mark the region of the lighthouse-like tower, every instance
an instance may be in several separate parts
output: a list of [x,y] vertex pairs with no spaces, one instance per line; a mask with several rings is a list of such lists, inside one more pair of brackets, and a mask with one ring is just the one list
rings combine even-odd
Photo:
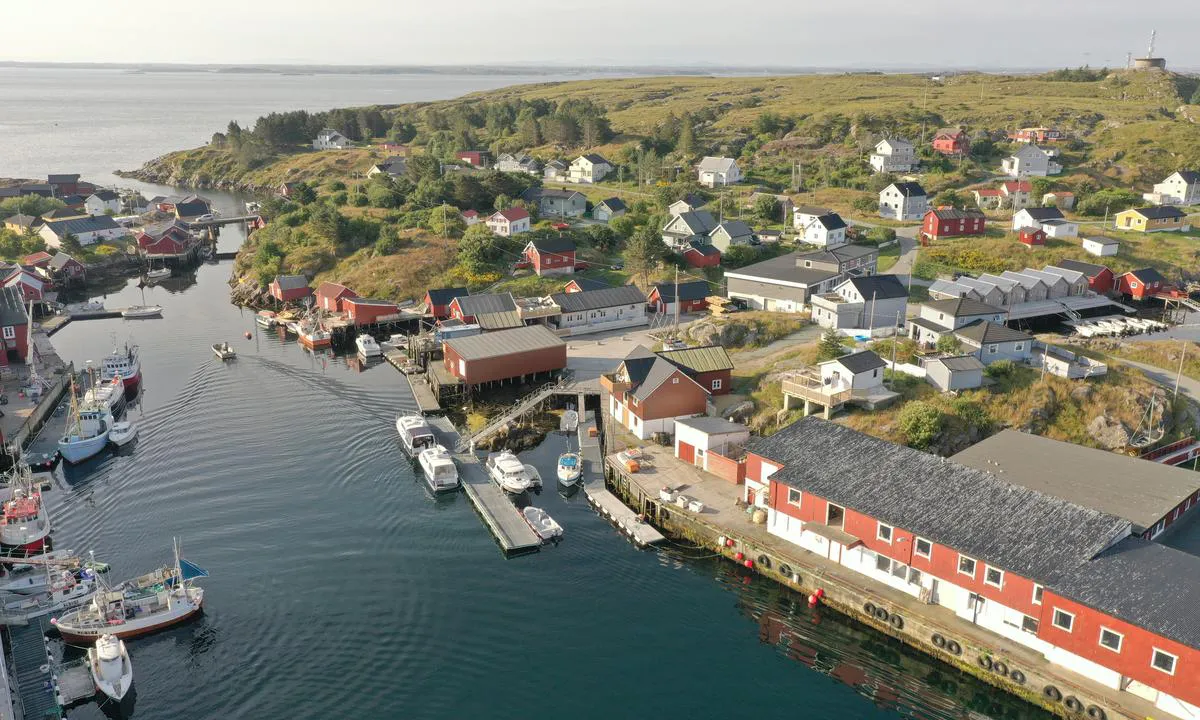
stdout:
[[1166,62],[1165,58],[1154,56],[1155,43],[1156,37],[1156,31],[1152,29],[1148,50],[1146,56],[1141,58],[1135,58],[1133,67],[1137,70],[1148,70],[1153,69],[1166,70]]

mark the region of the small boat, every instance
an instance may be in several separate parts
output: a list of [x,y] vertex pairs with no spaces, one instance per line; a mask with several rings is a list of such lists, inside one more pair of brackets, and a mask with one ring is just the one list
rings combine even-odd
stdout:
[[109,434],[109,441],[118,447],[122,447],[133,441],[138,436],[138,429],[136,424],[130,421],[114,422]]
[[[529,472],[532,466],[522,464],[517,455],[507,450],[502,451],[488,455],[485,466],[490,476],[503,490],[515,494],[523,493],[534,486],[534,479]],[[536,479],[540,485],[540,476]]]
[[297,329],[298,340],[305,347],[311,350],[326,348],[330,347],[332,343],[331,334],[326,330],[318,322],[309,323],[301,322]]
[[277,314],[273,311],[263,310],[257,313],[255,317],[256,323],[262,327],[270,329],[275,326],[278,322]]
[[422,449],[433,447],[436,443],[434,434],[422,415],[414,413],[397,417],[396,426],[406,453],[411,457],[416,457]]
[[560,430],[564,432],[573,432],[577,430],[579,421],[579,414],[574,410],[569,409],[564,412],[560,421]]
[[357,348],[358,354],[365,359],[382,356],[382,351],[379,344],[374,337],[364,334],[356,337],[355,342]]
[[530,506],[522,509],[522,514],[529,525],[542,540],[551,540],[563,536],[563,529],[550,515],[540,508]]
[[3,513],[0,517],[0,544],[7,554],[25,554],[42,552],[51,531],[51,522],[41,494],[36,488],[28,465],[19,461],[9,478],[11,496],[3,505]]
[[578,481],[581,475],[582,469],[582,457],[577,453],[568,452],[559,456],[557,470],[557,477],[560,482],[566,485],[571,485]]
[[123,350],[115,347],[102,363],[101,372],[103,376],[121,375],[127,397],[136,396],[141,379],[140,371],[139,346],[126,344]]
[[78,572],[62,571],[55,577],[50,576],[49,571],[43,568],[44,583],[38,592],[31,594],[23,594],[15,600],[6,600],[0,608],[0,613],[6,622],[13,622],[19,619],[26,621],[49,614],[75,609],[85,604],[93,599],[100,586],[95,577],[95,573],[89,570],[82,570]]
[[120,701],[131,687],[133,680],[133,671],[131,661],[124,642],[114,635],[103,635],[96,640],[95,645],[87,650],[89,668],[96,687],[99,692],[114,700]]
[[226,342],[219,342],[213,344],[212,347],[215,355],[222,360],[236,359],[236,350]]
[[165,267],[154,269],[148,270],[145,274],[145,278],[149,281],[156,281],[168,278],[172,276],[172,269]]
[[433,492],[453,491],[459,487],[459,480],[456,466],[450,454],[445,447],[439,444],[421,451],[418,456],[418,462],[421,467],[427,483]]
[[525,464],[524,467],[526,473],[530,479],[530,488],[541,488],[543,484],[540,473],[535,466],[529,464]]
[[405,334],[391,334],[387,342],[395,348],[405,348],[408,344],[408,336]]
[[94,456],[106,446],[113,423],[113,418],[107,408],[90,407],[81,409],[74,395],[74,384],[72,380],[71,407],[71,414],[64,434],[58,442],[58,448],[64,460],[72,464],[77,464]]
[[300,330],[300,326],[299,322],[295,321],[290,321],[284,323],[285,330],[293,334],[299,334]]
[[114,419],[122,414],[126,405],[126,394],[124,382],[119,373],[113,373],[112,379],[100,381],[91,385],[84,395],[83,400],[84,405],[93,406],[107,406]]
[[121,316],[126,319],[147,319],[161,317],[164,309],[160,306],[152,306],[136,305],[129,307],[122,311]]

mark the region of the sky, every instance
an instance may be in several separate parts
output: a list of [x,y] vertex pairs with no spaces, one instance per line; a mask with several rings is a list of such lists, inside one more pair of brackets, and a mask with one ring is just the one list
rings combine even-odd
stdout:
[[0,15],[8,28],[44,28],[48,32],[8,32],[0,52],[0,61],[235,64],[411,65],[522,64],[633,66],[645,65],[893,68],[897,67],[1002,68],[1125,65],[1127,52],[1144,55],[1151,29],[1159,29],[1158,54],[1166,57],[1170,68],[1200,68],[1200,47],[1191,31],[1200,25],[1200,2],[1134,4],[1124,0],[1010,0],[988,3],[949,0],[757,0],[743,3],[726,0],[611,0],[601,3],[576,3],[559,0],[225,0],[149,3],[142,0],[60,0],[34,3],[0,0],[6,7]]

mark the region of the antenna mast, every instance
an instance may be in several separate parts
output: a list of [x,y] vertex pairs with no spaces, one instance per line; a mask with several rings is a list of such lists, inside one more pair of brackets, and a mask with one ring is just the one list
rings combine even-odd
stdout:
[[1154,57],[1154,50],[1156,35],[1156,30],[1152,30],[1150,37],[1149,45],[1147,53],[1147,57],[1150,58]]

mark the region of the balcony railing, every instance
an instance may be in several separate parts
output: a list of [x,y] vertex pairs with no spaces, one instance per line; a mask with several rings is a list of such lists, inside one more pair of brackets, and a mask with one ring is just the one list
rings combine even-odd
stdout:
[[804,370],[785,376],[781,382],[781,389],[784,394],[802,398],[828,406],[836,406],[844,403],[852,398],[852,389],[825,383],[816,370]]

